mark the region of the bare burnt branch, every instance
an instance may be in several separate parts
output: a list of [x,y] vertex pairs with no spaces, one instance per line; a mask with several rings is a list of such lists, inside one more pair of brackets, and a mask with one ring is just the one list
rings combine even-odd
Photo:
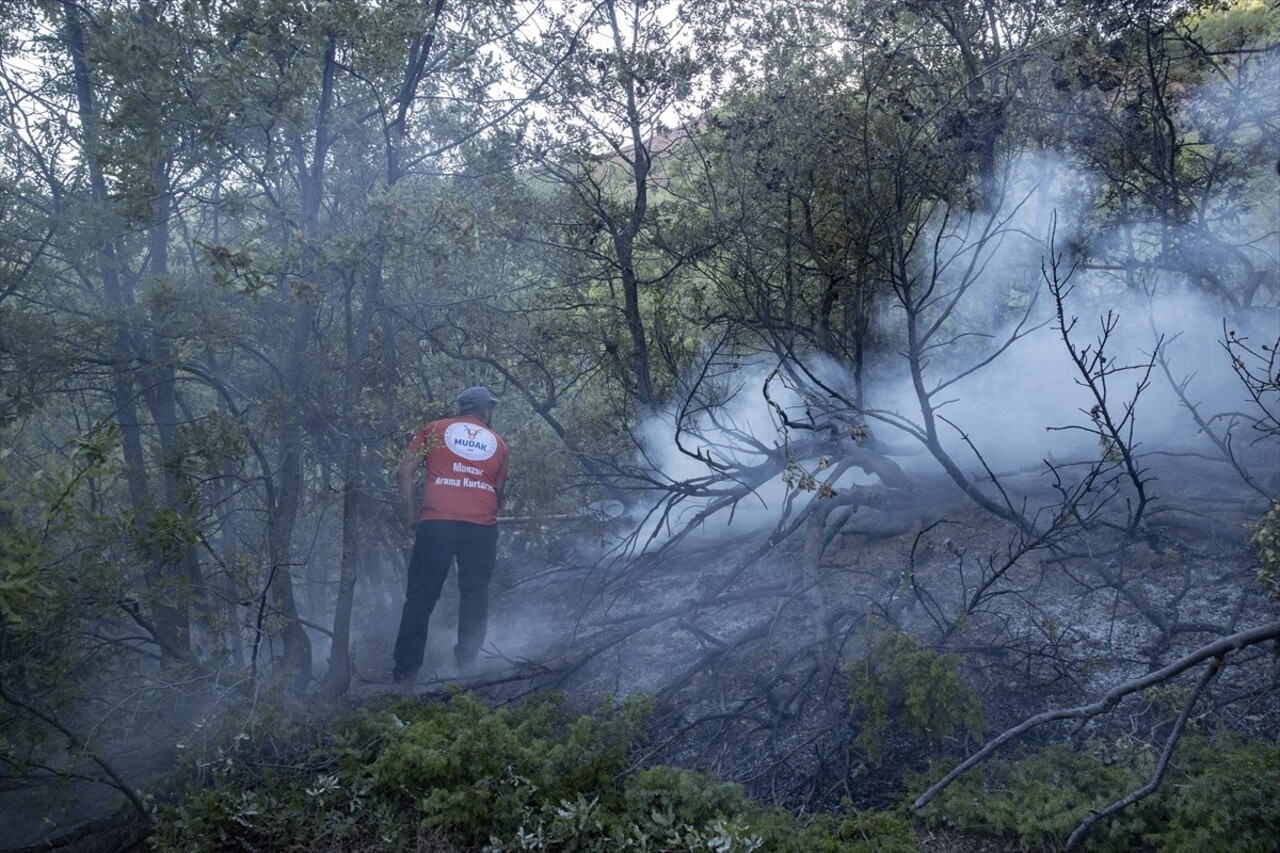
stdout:
[[670,701],[702,672],[713,667],[727,656],[743,649],[750,644],[767,637],[776,616],[770,616],[741,632],[730,640],[719,644],[709,649],[698,659],[683,671],[669,680],[658,695],[659,701]]
[[1255,348],[1248,343],[1248,338],[1227,327],[1224,320],[1222,345],[1230,357],[1232,367],[1254,404],[1254,408],[1247,419],[1251,429],[1260,434],[1255,441],[1280,436],[1280,335],[1275,341],[1260,344]]
[[[1139,462],[1134,434],[1136,403],[1147,388],[1157,356],[1153,353],[1145,365],[1118,365],[1107,354],[1107,345],[1119,321],[1118,315],[1110,311],[1100,319],[1101,328],[1094,343],[1081,346],[1075,343],[1071,334],[1077,324],[1077,317],[1066,318],[1066,301],[1072,289],[1070,279],[1074,269],[1062,272],[1062,255],[1053,252],[1051,236],[1051,253],[1046,264],[1042,264],[1042,276],[1053,297],[1057,318],[1057,328],[1077,372],[1076,382],[1088,390],[1094,401],[1093,407],[1086,412],[1094,427],[1080,427],[1098,436],[1103,450],[1101,465],[1122,469],[1126,480],[1136,492],[1137,504],[1129,508],[1125,532],[1130,538],[1138,535],[1150,498],[1146,490],[1150,479],[1148,469]],[[1131,371],[1139,372],[1139,376],[1131,396],[1121,402],[1121,412],[1118,416],[1110,399],[1108,382],[1114,377]],[[1154,351],[1159,352],[1161,343],[1158,339]]]
[[123,815],[85,822],[80,826],[59,835],[45,839],[34,845],[18,848],[10,848],[8,853],[32,853],[68,849],[126,850],[135,848],[143,842],[151,830],[148,822],[131,815]]
[[[1170,387],[1203,435],[1209,439],[1218,450],[1222,461],[1233,469],[1245,484],[1263,497],[1270,497],[1266,489],[1239,459],[1232,446],[1232,437],[1234,433],[1235,417],[1231,418],[1221,432],[1215,429],[1213,424],[1201,413],[1202,405],[1190,399],[1187,388],[1195,376],[1189,375],[1179,380],[1175,379],[1167,355],[1167,346],[1176,340],[1176,336],[1156,349],[1156,358]],[[1237,375],[1249,385],[1249,375],[1236,366]],[[1255,403],[1261,403],[1260,394],[1254,396]],[[1221,416],[1215,415],[1212,419],[1216,420]],[[1238,363],[1233,360],[1233,367]]]

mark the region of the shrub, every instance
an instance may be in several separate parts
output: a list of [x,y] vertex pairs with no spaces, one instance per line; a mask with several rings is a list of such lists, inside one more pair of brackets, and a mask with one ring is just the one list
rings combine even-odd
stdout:
[[623,806],[626,812],[638,814],[664,813],[679,814],[683,820],[692,823],[703,823],[744,812],[751,808],[751,802],[739,785],[718,781],[703,774],[668,766],[658,766],[638,771],[628,778],[623,796]]
[[1269,597],[1280,600],[1280,502],[1272,501],[1267,512],[1251,528],[1250,543],[1258,553],[1262,565],[1257,579]]
[[490,711],[469,696],[461,695],[408,727],[385,749],[370,768],[377,785],[412,799],[424,825],[441,827],[468,837],[485,837],[491,831],[514,832],[524,814],[539,803],[555,802],[578,795],[597,796],[609,792],[615,776],[622,773],[632,741],[647,720],[648,702],[630,699],[618,710],[571,719],[562,712],[560,696],[543,695],[521,706]]
[[176,795],[159,805],[151,838],[152,848],[161,851],[217,851],[283,849],[331,850],[396,849],[407,846],[414,824],[399,810],[377,797],[366,765],[404,724],[396,713],[408,714],[408,704],[383,706],[334,718],[301,711],[266,701],[250,716],[228,716],[206,741],[184,743],[182,770],[175,781]]
[[[1084,839],[1085,850],[1126,851],[1144,846],[1169,853],[1194,853],[1223,849],[1272,853],[1280,833],[1280,745],[1227,739],[1215,744],[1198,737],[1184,738],[1161,787],[1150,796],[1095,825]],[[1025,845],[1052,846],[1064,841],[1091,809],[1100,809],[1147,783],[1154,771],[1155,757],[1148,747],[1104,755],[1071,751],[1059,745],[1038,750],[1018,761],[994,760],[954,783],[926,813],[929,818],[969,832],[977,831],[1015,837]]]
[[868,646],[865,659],[849,667],[851,712],[862,725],[855,742],[875,760],[880,760],[882,739],[893,720],[905,730],[934,746],[964,730],[980,738],[983,726],[980,698],[960,677],[957,656],[939,652],[924,645],[906,632],[892,630],[882,634]]
[[1171,814],[1165,830],[1150,837],[1150,841],[1159,841],[1166,853],[1203,853],[1230,838],[1233,850],[1274,853],[1280,834],[1280,744],[1224,739],[1222,743],[1210,744],[1194,741],[1184,762],[1188,766],[1171,785],[1168,794]]
[[[953,784],[942,796],[936,814],[943,822],[965,831],[977,831],[1018,838],[1024,845],[1046,845],[1064,840],[1091,809],[1099,809],[1144,783],[1150,764],[1148,754],[1131,754],[1128,762],[1109,763],[1088,752],[1074,752],[1062,746],[1049,746],[1018,761],[994,760]],[[1150,801],[1146,801],[1095,827],[1085,841],[1086,850],[1126,851],[1132,849],[1147,827],[1140,814],[1150,810]]]
[[632,771],[627,756],[647,722],[650,701],[636,698],[583,717],[568,713],[558,695],[542,695],[520,706],[490,710],[465,694],[438,705],[395,699],[333,720],[283,713],[224,724],[224,734],[194,757],[185,791],[159,809],[151,842],[158,851],[367,850],[607,851],[834,853],[898,853],[915,849],[911,822],[900,813],[856,813],[799,820],[784,810],[762,807],[749,799],[741,787],[693,771],[661,766]]
[[666,851],[670,853],[692,853],[696,851],[713,851],[717,853],[751,853],[762,848],[763,838],[751,831],[745,816],[716,817],[703,823],[688,822],[672,810],[657,810],[647,813],[612,814],[598,801],[580,795],[572,801],[565,800],[553,806],[544,806],[528,815],[515,832],[505,839],[493,835],[485,853],[507,853],[511,851],[555,851],[559,853],[611,853],[615,851]]
[[581,796],[532,811],[516,832],[504,838],[492,837],[485,853],[511,853],[530,850],[605,853],[612,851],[644,851],[746,853],[757,850],[772,853],[915,853],[918,844],[912,822],[901,813],[853,812],[843,816],[818,815],[800,819],[783,809],[762,807],[749,799],[739,785],[720,782],[697,772],[668,767],[654,767],[628,776],[622,797],[610,804]]
[[754,826],[766,840],[762,849],[775,853],[915,853],[919,847],[914,825],[903,809],[888,811],[857,811],[846,801],[844,815],[814,815],[801,822],[784,810],[775,810],[758,819]]

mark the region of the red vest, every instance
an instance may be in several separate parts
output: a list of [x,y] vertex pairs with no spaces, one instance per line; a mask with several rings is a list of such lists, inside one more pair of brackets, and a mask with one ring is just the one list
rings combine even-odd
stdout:
[[488,525],[496,524],[499,492],[506,482],[509,456],[504,440],[472,415],[432,421],[423,427],[411,441],[409,450],[421,453],[425,461],[425,486],[421,520],[455,520]]

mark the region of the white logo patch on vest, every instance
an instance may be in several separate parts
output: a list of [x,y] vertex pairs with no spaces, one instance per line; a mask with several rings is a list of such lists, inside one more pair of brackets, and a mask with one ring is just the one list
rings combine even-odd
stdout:
[[497,437],[485,427],[464,422],[456,422],[447,427],[444,433],[444,444],[452,452],[464,458],[476,461],[487,460],[495,454],[498,444]]

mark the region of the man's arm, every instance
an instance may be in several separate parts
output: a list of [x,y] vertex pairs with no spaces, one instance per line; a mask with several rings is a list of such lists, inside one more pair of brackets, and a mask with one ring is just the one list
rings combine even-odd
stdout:
[[420,513],[415,500],[414,489],[414,475],[416,470],[423,461],[421,453],[413,448],[406,451],[402,459],[396,475],[397,487],[406,524],[410,528],[415,527],[418,522]]
[[505,495],[505,489],[508,477],[509,459],[509,455],[506,455],[501,464],[496,480],[496,495],[497,499],[496,503],[498,510],[502,507]]

